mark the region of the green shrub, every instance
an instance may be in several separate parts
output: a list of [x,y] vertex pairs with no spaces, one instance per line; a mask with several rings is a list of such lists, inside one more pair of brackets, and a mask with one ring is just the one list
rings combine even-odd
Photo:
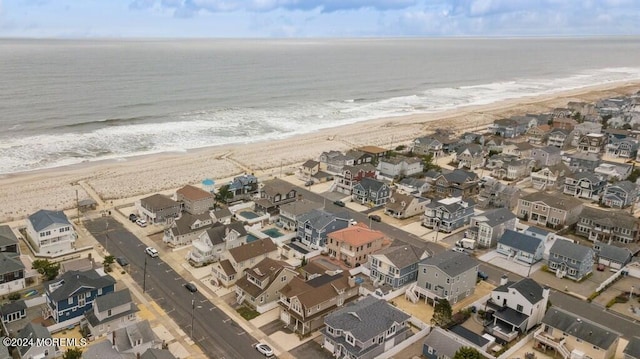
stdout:
[[21,298],[21,294],[19,293],[12,293],[8,295],[8,299],[12,301],[19,300]]
[[250,320],[255,318],[259,316],[261,314],[260,313],[250,308],[244,306],[239,308],[238,307],[237,312],[246,320]]
[[600,292],[596,292],[598,291],[594,292],[587,298],[588,303],[589,302],[592,302],[592,300],[599,296]]
[[606,304],[606,308],[610,308],[615,304],[617,303],[617,298],[613,298]]

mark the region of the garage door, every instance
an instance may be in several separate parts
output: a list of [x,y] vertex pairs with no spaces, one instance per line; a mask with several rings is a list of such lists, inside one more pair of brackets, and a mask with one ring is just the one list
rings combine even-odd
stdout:
[[290,323],[290,317],[289,313],[283,310],[282,310],[280,314],[280,318],[285,324],[289,325]]

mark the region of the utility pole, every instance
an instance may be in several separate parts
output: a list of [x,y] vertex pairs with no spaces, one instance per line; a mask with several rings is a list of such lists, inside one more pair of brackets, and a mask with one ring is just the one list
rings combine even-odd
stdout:
[[109,224],[108,220],[104,223],[106,223],[106,227],[105,240],[105,251],[108,252],[108,239],[109,241],[108,232],[108,224]]
[[146,291],[146,276],[147,260],[147,256],[145,252],[144,268],[143,271],[143,295]]
[[196,300],[192,299],[192,305],[191,322],[191,335],[190,335],[192,339],[194,339],[193,335],[194,323],[194,317],[195,305],[195,301]]
[[79,202],[79,198],[78,189],[75,190],[76,195],[76,199],[77,215],[77,224],[81,223],[80,222],[80,213]]

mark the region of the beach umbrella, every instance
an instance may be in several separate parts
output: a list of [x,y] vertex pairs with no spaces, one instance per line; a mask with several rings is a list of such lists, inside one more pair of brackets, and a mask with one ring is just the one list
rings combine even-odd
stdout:
[[215,186],[215,181],[212,179],[209,178],[205,179],[201,182],[205,190],[206,190],[211,193],[214,193],[215,189],[214,184]]

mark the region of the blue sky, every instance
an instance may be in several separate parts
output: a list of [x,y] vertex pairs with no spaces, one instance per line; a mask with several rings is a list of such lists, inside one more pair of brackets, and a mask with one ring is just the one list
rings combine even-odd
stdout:
[[88,38],[153,37],[350,37],[444,36],[579,36],[602,35],[640,35],[640,1],[636,0],[315,0],[46,0],[0,0],[0,37]]

